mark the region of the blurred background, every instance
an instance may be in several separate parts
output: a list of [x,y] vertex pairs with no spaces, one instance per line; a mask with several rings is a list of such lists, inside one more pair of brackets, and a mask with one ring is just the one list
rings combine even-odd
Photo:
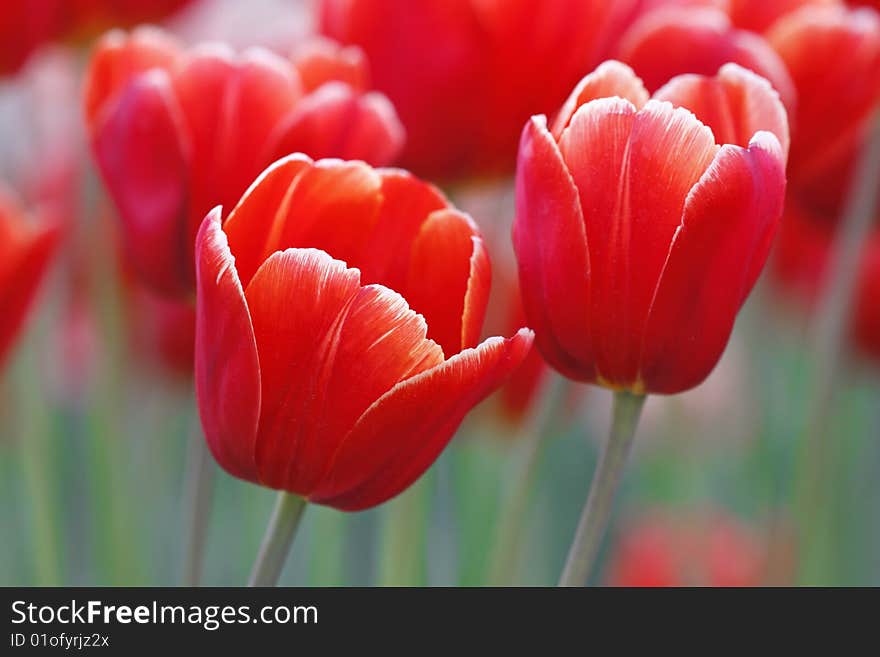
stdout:
[[[200,430],[192,383],[193,311],[159,299],[140,286],[121,253],[116,215],[93,164],[81,109],[82,77],[90,49],[106,28],[158,23],[187,44],[219,39],[239,48],[260,44],[286,56],[319,30],[345,40],[311,2],[292,0],[164,0],[157,2],[83,2],[82,12],[57,16],[50,3],[17,0],[0,22],[0,179],[32,220],[61,225],[61,241],[34,303],[0,370],[0,585],[173,585],[181,583],[190,525],[187,473]],[[817,388],[832,374],[817,356],[816,311],[773,273],[778,253],[743,309],[722,361],[704,384],[682,395],[649,398],[593,583],[621,585],[880,585],[880,354],[845,332],[826,410],[817,421]],[[554,585],[562,568],[610,420],[611,393],[560,379],[534,353],[511,383],[472,412],[440,459],[415,486],[385,506],[352,515],[317,506],[309,507],[280,583],[284,585]],[[518,131],[530,113],[553,112],[577,80],[615,49],[604,43],[582,57],[554,98],[525,102],[510,119],[513,141],[472,117],[465,147],[483,152],[497,142],[498,161],[425,158],[423,140],[401,162],[436,182],[482,226],[493,257],[493,288],[485,335],[508,334],[525,323],[517,299],[515,263],[509,237],[513,216],[512,172]],[[213,498],[208,518],[202,583],[240,586],[246,581],[273,505],[274,492],[234,479],[211,463]],[[729,14],[736,28],[760,40],[765,27],[741,26],[728,2],[672,2]],[[657,2],[635,2],[607,34],[629,31]],[[515,90],[531,92],[526,78],[543,75],[508,53]],[[388,72],[374,71],[374,83],[396,103],[405,126],[413,110],[395,99]],[[822,422],[822,452],[808,439],[814,422]],[[595,36],[598,14],[588,18],[594,45],[612,36]],[[553,68],[554,57],[526,39],[529,46]],[[863,303],[880,309],[879,284]]]

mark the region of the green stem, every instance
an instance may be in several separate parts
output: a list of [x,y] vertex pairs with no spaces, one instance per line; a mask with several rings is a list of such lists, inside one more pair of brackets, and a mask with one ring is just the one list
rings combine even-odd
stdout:
[[646,396],[622,391],[614,393],[613,418],[608,440],[604,448],[592,482],[588,498],[583,510],[559,585],[566,587],[583,586],[587,582],[609,521],[614,497],[634,438],[636,428]]
[[282,570],[304,511],[306,506],[306,501],[300,497],[280,490],[276,499],[276,503],[249,579],[249,587],[267,587],[276,585]]
[[880,176],[880,115],[875,118],[870,139],[862,153],[845,208],[841,229],[833,247],[827,280],[817,312],[812,351],[815,362],[815,380],[809,411],[796,491],[797,517],[804,549],[802,577],[814,583],[823,562],[826,522],[831,510],[827,508],[831,458],[829,450],[832,445],[828,432],[834,398],[839,382],[843,348],[847,336],[861,261],[861,250],[870,232],[878,203],[877,181]]
[[207,533],[212,507],[214,471],[215,469],[210,452],[202,435],[200,426],[197,420],[191,433],[188,454],[188,462],[185,485],[187,492],[187,514],[185,530],[187,535],[183,579],[184,585],[192,587],[200,584],[202,574]]
[[431,479],[429,472],[406,491],[386,505],[381,540],[381,557],[379,575],[380,586],[390,586],[395,587],[424,585],[426,573],[427,531],[427,510]]
[[511,485],[505,497],[496,532],[490,560],[489,583],[493,586],[511,585],[516,575],[522,555],[523,535],[528,513],[528,505],[537,469],[541,459],[542,448],[548,439],[548,428],[556,419],[566,380],[552,371],[547,373],[547,377],[539,397],[539,401],[529,419],[522,423],[517,436],[513,438],[514,448],[518,448]]

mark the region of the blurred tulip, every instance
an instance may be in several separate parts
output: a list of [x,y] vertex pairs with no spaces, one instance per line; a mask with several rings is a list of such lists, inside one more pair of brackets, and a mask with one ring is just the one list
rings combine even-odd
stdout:
[[5,3],[0,16],[0,75],[17,71],[32,53],[45,43],[56,41],[81,40],[114,26],[120,27],[158,20],[187,4],[190,0],[17,0]]
[[880,101],[880,14],[868,9],[848,10],[842,7],[805,7],[778,20],[768,35],[769,42],[782,58],[792,77],[798,96],[796,111],[792,115],[792,142],[789,166],[790,189],[822,212],[838,212],[849,185],[850,170],[857,157],[857,150],[865,137],[867,120]]
[[220,464],[235,476],[344,510],[364,509],[393,497],[414,482],[441,452],[468,410],[500,385],[525,356],[533,338],[525,328],[509,339],[492,338],[477,346],[490,284],[489,263],[480,237],[470,218],[451,207],[437,190],[400,170],[375,170],[362,163],[326,160],[315,163],[299,154],[276,162],[257,179],[221,227],[221,209],[215,209],[203,222],[196,244],[197,273],[196,386],[202,421],[209,446]]
[[[122,220],[124,245],[133,268],[156,292],[183,299],[194,289],[192,246],[200,221],[215,204],[230,208],[258,173],[277,157],[300,151],[316,156],[335,156],[386,164],[395,158],[404,137],[391,104],[380,94],[364,93],[344,82],[329,80],[308,94],[294,64],[261,48],[249,49],[238,55],[222,45],[205,45],[185,51],[163,32],[141,28],[129,35],[114,31],[103,38],[92,57],[86,80],[85,107],[96,161]],[[309,68],[309,85],[317,85],[314,66]],[[345,69],[341,66],[324,68],[328,71]]]
[[377,88],[390,96],[409,135],[401,164],[421,175],[453,180],[471,175],[508,174],[515,160],[517,139],[523,123],[535,112],[554,113],[574,83],[601,61],[609,47],[613,27],[629,3],[598,0],[468,0],[322,0],[320,19],[323,32],[339,41],[358,45],[366,52]]
[[676,75],[685,74],[714,75],[724,63],[733,62],[767,79],[777,91],[788,108],[794,105],[795,97],[793,85],[781,59],[761,36],[735,27],[725,12],[713,7],[686,7],[661,5],[658,9],[644,13],[623,35],[615,54],[616,58],[630,65],[642,79],[648,91],[654,92]]
[[[577,86],[550,130],[543,116],[533,117],[523,131],[517,174],[517,218],[513,229],[525,310],[536,335],[536,344],[549,363],[570,378],[639,393],[676,393],[695,386],[709,374],[723,352],[738,311],[762,270],[782,212],[788,132],[785,109],[766,81],[735,65],[726,65],[715,78],[684,76],[674,79],[651,99],[641,82],[625,64],[606,62]],[[672,103],[691,108],[712,127],[705,126],[690,112]]]
[[707,586],[714,587],[738,587],[767,585],[769,542],[752,528],[721,512],[708,512],[680,517],[656,510],[631,521],[621,529],[613,550],[608,570],[607,583],[612,586],[641,587]]
[[36,294],[38,287],[45,275],[59,237],[60,225],[56,220],[43,214],[34,217],[28,216],[9,190],[0,187],[0,307],[3,311],[0,327],[0,364],[2,364],[22,326]]
[[[880,106],[880,14],[868,8],[854,10],[836,6],[823,8],[808,7],[784,16],[775,23],[768,38],[786,62],[796,86],[799,100],[792,118],[792,142],[785,214],[772,268],[781,290],[803,306],[813,309],[824,286],[832,249],[852,185],[855,168],[866,142],[870,118]],[[849,323],[853,343],[866,354],[880,357],[880,336],[877,331],[878,270],[878,229],[863,249],[855,294],[854,315]],[[880,228],[880,215],[874,222]]]

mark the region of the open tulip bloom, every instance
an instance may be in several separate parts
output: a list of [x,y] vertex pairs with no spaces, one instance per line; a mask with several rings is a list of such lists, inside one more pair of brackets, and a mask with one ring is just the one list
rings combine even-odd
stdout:
[[[196,240],[197,306],[196,347],[196,388],[206,440],[219,464],[234,476],[297,496],[281,496],[275,515],[292,515],[298,497],[344,510],[361,510],[384,502],[412,484],[439,455],[469,409],[502,384],[525,357],[533,338],[525,328],[508,339],[490,338],[477,346],[490,284],[489,264],[481,237],[470,217],[452,208],[436,189],[399,170],[375,170],[361,162],[313,161],[299,154],[277,161],[256,180],[223,224],[219,207],[204,220]],[[273,582],[280,563],[256,569],[252,583]]]
[[551,127],[543,116],[533,117],[523,130],[516,181],[517,211],[514,234],[525,311],[540,351],[551,365],[570,378],[603,385],[617,391],[614,427],[595,479],[562,582],[583,585],[610,510],[610,500],[628,450],[645,393],[677,393],[696,386],[711,372],[725,348],[737,314],[763,268],[782,213],[788,140],[787,115],[778,95],[764,79],[734,64],[724,65],[716,77],[689,75],[676,77],[650,97],[642,83],[626,65],[608,61],[579,83]]

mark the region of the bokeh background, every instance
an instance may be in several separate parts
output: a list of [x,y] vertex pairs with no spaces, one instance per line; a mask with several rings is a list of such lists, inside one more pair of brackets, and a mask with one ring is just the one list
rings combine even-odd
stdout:
[[[286,53],[315,29],[313,6],[296,0],[158,2],[150,11],[107,15],[47,39],[19,61],[7,57],[0,79],[0,178],[31,207],[50,207],[65,225],[63,242],[23,332],[0,374],[0,585],[173,585],[180,582],[189,519],[186,476],[193,436],[200,430],[191,381],[192,319],[141,291],[120,255],[114,213],[92,164],[80,110],[81,76],[91,43],[106,27],[158,21],[189,44],[216,38],[240,47],[257,43]],[[826,375],[817,363],[812,319],[764,276],[743,310],[722,361],[704,384],[685,395],[649,398],[594,581],[605,584],[791,584],[880,585],[880,365],[847,345],[834,389],[818,483],[810,479],[811,455],[806,452],[817,383]],[[611,395],[607,390],[565,382],[534,361],[528,374],[472,412],[442,457],[412,489],[380,508],[352,515],[317,506],[309,507],[281,581],[281,585],[413,585],[554,584],[561,570],[610,420]],[[207,534],[203,582],[214,586],[245,583],[273,504],[274,492],[231,478],[212,464],[214,493]],[[513,217],[512,180],[496,176],[449,184],[445,191],[480,224],[493,251],[495,281],[486,334],[510,333],[507,297],[515,272],[508,236]],[[501,519],[525,467],[531,480],[516,533],[503,533]],[[822,504],[802,492],[805,478],[818,490]],[[501,559],[509,560],[503,576],[497,573]]]

